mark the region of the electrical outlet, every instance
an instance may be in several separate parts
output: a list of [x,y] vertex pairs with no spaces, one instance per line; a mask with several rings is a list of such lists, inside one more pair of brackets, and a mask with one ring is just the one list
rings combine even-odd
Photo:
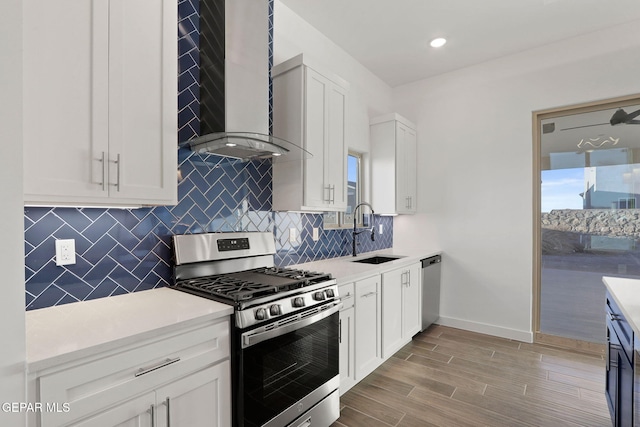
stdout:
[[379,234],[382,235],[383,233],[383,224],[379,224]]
[[319,228],[315,227],[313,229],[313,233],[312,237],[313,241],[318,241],[319,239]]
[[75,239],[59,239],[55,241],[56,257],[56,265],[60,266],[74,264],[76,263],[75,244]]
[[293,228],[290,228],[289,233],[289,239],[290,243],[296,243],[297,239],[297,229]]

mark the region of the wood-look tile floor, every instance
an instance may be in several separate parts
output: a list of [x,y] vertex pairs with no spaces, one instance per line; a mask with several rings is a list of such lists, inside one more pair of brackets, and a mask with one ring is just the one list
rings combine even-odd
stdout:
[[542,345],[526,343],[435,325],[413,338],[415,339],[341,397],[341,416],[331,427],[375,427],[400,426],[404,427],[459,426],[587,426],[610,427],[611,423],[604,394],[605,380],[605,362],[602,357],[564,350]]

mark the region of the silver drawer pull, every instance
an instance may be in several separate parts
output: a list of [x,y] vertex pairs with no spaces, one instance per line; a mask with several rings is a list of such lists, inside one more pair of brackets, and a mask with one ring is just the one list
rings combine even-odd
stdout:
[[348,299],[353,298],[353,295],[350,293],[348,293],[340,299],[344,300]]
[[369,297],[375,295],[377,295],[377,292],[370,292],[365,294],[364,294],[360,297],[366,298],[364,297]]
[[612,313],[608,313],[609,315],[610,320],[615,320],[617,321],[622,320],[622,316],[620,314]]
[[177,358],[171,359],[168,358],[156,364],[146,368],[141,368],[135,373],[135,377],[138,377],[159,369],[180,361],[180,357],[175,357]]

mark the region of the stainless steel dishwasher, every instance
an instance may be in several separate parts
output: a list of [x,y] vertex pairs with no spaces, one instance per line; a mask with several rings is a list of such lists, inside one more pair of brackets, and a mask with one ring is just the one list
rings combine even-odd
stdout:
[[441,256],[437,255],[421,260],[422,266],[422,321],[421,332],[427,328],[439,318],[440,287],[441,265]]

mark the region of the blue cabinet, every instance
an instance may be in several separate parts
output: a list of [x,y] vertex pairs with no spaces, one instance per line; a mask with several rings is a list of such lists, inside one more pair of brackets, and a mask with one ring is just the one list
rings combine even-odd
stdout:
[[634,425],[634,336],[633,331],[619,308],[607,292],[606,310],[607,338],[606,388],[605,392],[614,427],[625,427]]

